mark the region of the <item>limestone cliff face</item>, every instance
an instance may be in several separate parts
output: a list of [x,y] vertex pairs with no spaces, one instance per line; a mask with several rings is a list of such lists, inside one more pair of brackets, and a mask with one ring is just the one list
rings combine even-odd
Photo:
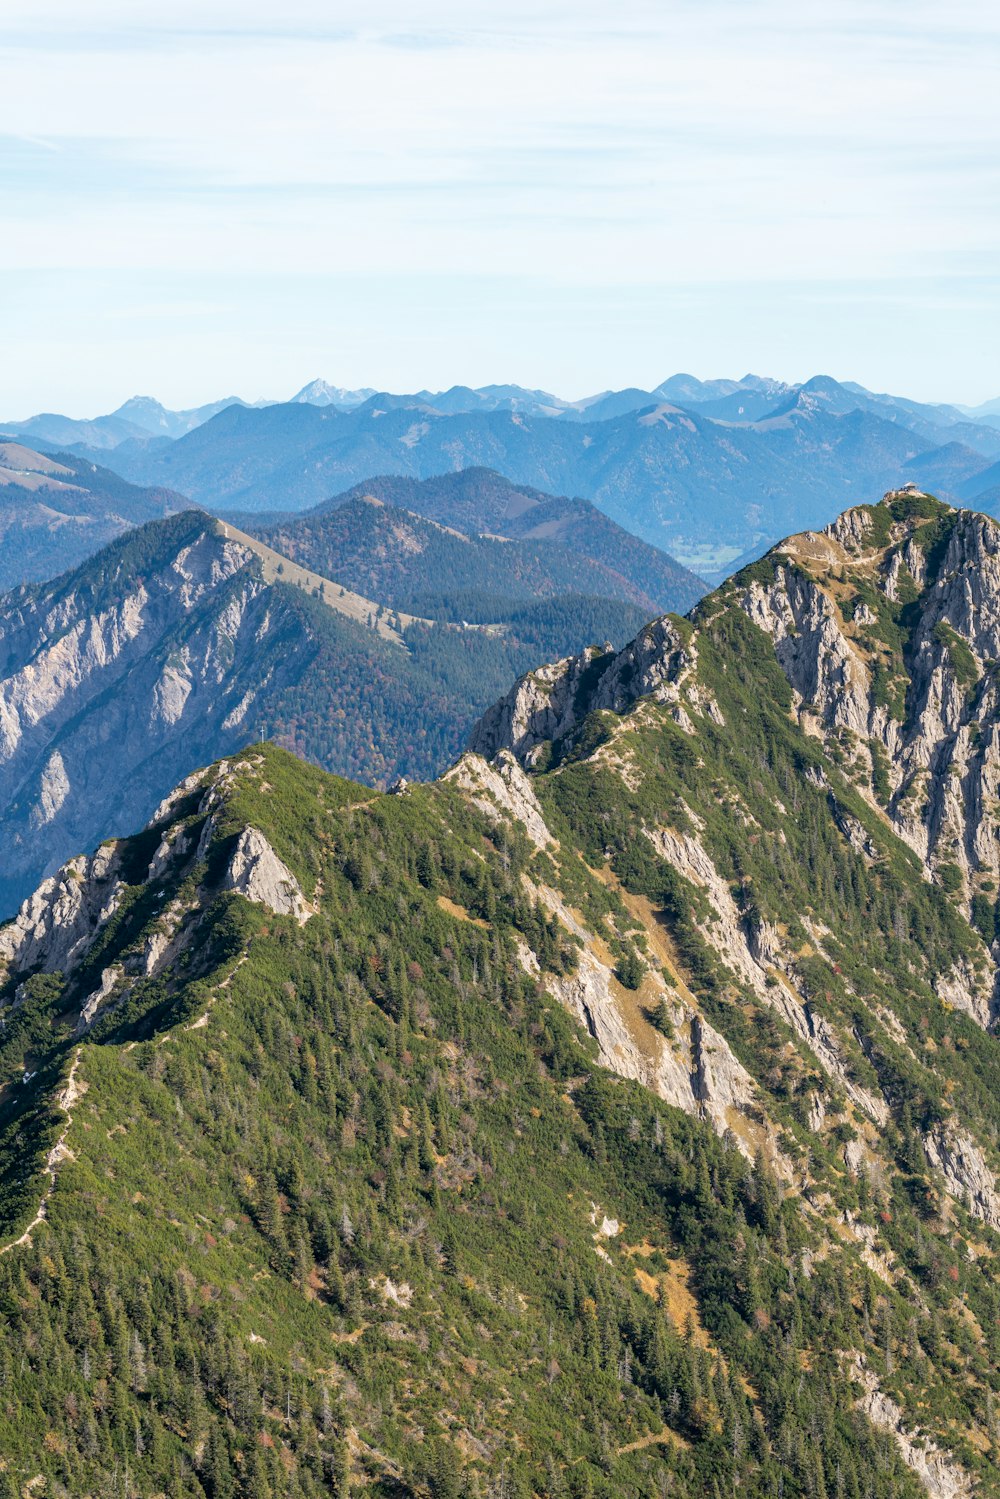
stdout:
[[446,773],[445,780],[453,782],[469,794],[477,806],[493,817],[499,812],[507,812],[523,827],[537,848],[543,849],[555,842],[546,824],[529,778],[514,755],[508,749],[501,749],[491,763],[477,754],[467,753]]
[[[848,511],[824,531],[792,537],[705,602],[699,614],[735,604],[768,636],[794,693],[796,713],[809,731],[848,742],[865,767],[864,789],[872,800],[873,754],[888,777],[889,793],[881,801],[894,827],[925,861],[929,876],[940,861],[955,861],[970,880],[980,873],[1000,876],[1000,840],[994,835],[1000,768],[1000,525],[985,515],[948,509],[925,497],[901,492],[877,506]],[[505,748],[526,764],[534,762],[543,743],[567,740],[594,710],[623,714],[644,697],[682,704],[696,689],[697,631],[692,637],[667,617],[654,622],[618,654],[592,650],[528,674],[476,724],[469,747],[489,759]],[[906,501],[927,500],[925,509],[907,510]]]
[[130,535],[67,578],[8,595],[0,609],[0,823],[5,852],[0,883],[0,909],[11,910],[40,877],[52,874],[67,856],[114,831],[124,833],[148,820],[160,798],[192,767],[247,742],[261,696],[293,678],[310,646],[299,625],[292,629],[284,607],[264,581],[251,551],[223,537],[206,515],[190,511]]
[[68,971],[117,909],[122,887],[117,871],[118,861],[115,845],[103,845],[90,857],[79,856],[69,861],[56,875],[46,878],[24,902],[14,920],[0,929],[0,961],[18,971]]
[[861,1356],[856,1356],[851,1372],[861,1391],[858,1402],[859,1407],[874,1425],[888,1434],[897,1447],[904,1461],[917,1477],[932,1499],[966,1499],[975,1492],[975,1484],[968,1474],[934,1442],[908,1428],[904,1414],[898,1404],[879,1387],[877,1377]]
[[311,913],[297,881],[260,831],[249,826],[240,835],[227,867],[223,888],[240,893],[252,902],[263,905],[277,914],[292,916],[299,924],[304,924]]
[[612,653],[603,654],[591,647],[581,654],[541,668],[521,678],[506,696],[476,723],[469,741],[469,750],[491,760],[504,749],[523,762],[532,763],[535,750],[544,743],[560,740],[579,723],[579,704],[593,701],[595,687],[610,663]]
[[774,550],[773,576],[734,583],[734,595],[752,620],[769,634],[792,688],[800,718],[829,740],[841,737],[859,757],[856,779],[870,799],[879,800],[894,829],[921,857],[929,878],[945,863],[960,869],[968,898],[984,880],[996,882],[1000,871],[1000,846],[996,820],[1000,782],[1000,689],[996,669],[1000,654],[1000,526],[989,517],[966,511],[905,514],[907,495],[887,496],[883,506],[850,510],[823,533],[795,537]]
[[[833,748],[856,786],[920,858],[928,879],[959,880],[967,912],[975,894],[1000,887],[1000,525],[985,515],[949,509],[924,495],[900,490],[881,503],[848,511],[824,531],[790,538],[704,603],[696,617],[737,606],[768,637],[793,692],[794,710],[803,728]],[[547,741],[568,746],[590,713],[604,709],[621,715],[642,699],[672,703],[675,720],[690,728],[690,711],[711,711],[697,682],[698,632],[682,638],[675,623],[658,620],[618,655],[588,652],[526,676],[474,729],[469,746],[489,758],[505,747],[527,765],[537,763]],[[995,1010],[995,974],[987,979],[964,973],[946,983],[949,1000],[987,1024]]]
[[581,654],[541,668],[520,679],[508,694],[476,723],[469,740],[470,750],[490,760],[504,748],[525,763],[534,764],[542,744],[569,739],[592,711],[608,711],[620,716],[647,695],[666,701],[674,696],[674,681],[690,659],[682,630],[668,615],[652,622],[621,652],[590,647]]
[[[740,668],[740,660],[720,654],[720,640],[743,639],[740,649],[772,656],[790,687],[790,718],[804,734],[802,784],[825,799],[822,814],[853,857],[877,879],[887,860],[886,835],[897,837],[918,859],[907,878],[938,887],[965,935],[952,955],[922,974],[927,1000],[992,1030],[998,1011],[1000,946],[995,940],[1000,880],[1000,527],[988,517],[950,509],[924,495],[905,490],[847,512],[825,531],[791,538],[704,601],[688,621],[657,620],[619,654],[590,651],[527,675],[476,727],[455,778],[481,801],[521,822],[538,848],[563,857],[536,794],[546,777],[557,779],[581,760],[614,773],[643,807],[637,830],[692,895],[689,924],[726,975],[731,997],[772,1015],[813,1070],[807,1127],[822,1137],[847,1117],[856,1136],[843,1147],[844,1165],[855,1176],[879,1158],[898,1103],[881,1065],[882,1045],[901,1049],[904,1067],[923,1065],[922,1043],[884,1000],[870,1001],[863,978],[845,972],[838,930],[815,914],[788,912],[784,921],[763,918],[746,899],[755,882],[754,860],[768,858],[747,786],[719,782],[719,742],[738,749],[741,726],[719,708],[720,676]],[[671,1013],[675,1039],[657,1049],[635,1024],[635,1005],[615,982],[597,940],[576,923],[587,957],[554,990],[597,1039],[605,1065],[645,1081],[670,1100],[761,1146],[780,1164],[759,1077],[739,1061],[690,988],[655,994]],[[688,742],[691,764],[713,757],[704,773],[745,835],[740,889],[719,862],[721,828],[710,831],[676,795],[662,806],[642,794],[656,761],[637,754],[637,737],[669,720]],[[921,1134],[919,1147],[940,1191],[980,1221],[997,1227],[999,1160],[991,1139],[970,1129],[957,1096]],[[859,1007],[871,1005],[872,1025],[845,1024],[826,1009],[817,960]],[[798,794],[794,788],[779,816],[796,817]],[[640,914],[650,944],[660,936],[647,911]],[[603,715],[597,736],[584,732],[593,714]],[[572,930],[575,915],[552,905]]]

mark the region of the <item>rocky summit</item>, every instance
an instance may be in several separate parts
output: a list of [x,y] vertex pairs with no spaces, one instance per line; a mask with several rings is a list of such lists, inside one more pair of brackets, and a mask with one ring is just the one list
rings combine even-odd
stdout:
[[526,675],[475,727],[469,749],[440,781],[387,795],[326,774],[271,746],[253,746],[185,779],[139,835],[108,843],[49,877],[1,932],[0,1493],[216,1496],[589,1496],[903,1499],[1000,1495],[1000,1052],[996,1038],[999,787],[996,758],[1000,527],[908,489],[783,543],[703,600],[687,619],[664,615],[621,651],[593,649]]

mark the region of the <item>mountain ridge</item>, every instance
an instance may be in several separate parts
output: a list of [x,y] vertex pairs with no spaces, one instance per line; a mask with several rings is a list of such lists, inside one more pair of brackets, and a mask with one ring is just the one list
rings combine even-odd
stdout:
[[[54,581],[17,588],[0,600],[0,822],[7,845],[0,900],[8,909],[73,850],[143,821],[175,782],[195,765],[235,751],[262,728],[316,762],[384,786],[398,776],[433,775],[456,755],[475,716],[519,670],[587,634],[626,640],[650,609],[626,600],[562,591],[535,598],[536,577],[519,600],[505,597],[506,588],[429,597],[433,617],[393,606],[280,554],[202,511],[187,510],[132,530]],[[107,757],[114,749],[115,776],[107,774]],[[454,549],[472,546],[446,537]]]
[[[464,470],[457,474],[419,483],[396,477],[371,479],[305,513],[239,517],[250,529],[292,556],[304,549],[338,575],[363,577],[350,569],[362,567],[370,590],[403,606],[403,597],[443,591],[446,573],[465,580],[462,587],[491,588],[512,597],[575,591],[625,600],[658,613],[665,608],[685,612],[705,590],[702,581],[667,556],[617,526],[587,502],[556,497],[512,484],[490,470]],[[359,534],[378,531],[413,532],[405,546],[375,533],[363,544]],[[356,509],[374,497],[383,504],[377,528],[372,512]],[[393,555],[397,562],[391,586],[387,570]],[[435,575],[431,558],[441,552]]]
[[[703,1495],[720,1483],[753,1495],[963,1498],[997,1494],[1000,1222],[996,759],[1000,730],[993,648],[1000,622],[1000,526],[910,489],[846,512],[825,531],[788,538],[681,617],[657,618],[620,652],[595,648],[530,673],[478,724],[468,750],[441,780],[391,797],[337,780],[259,744],[181,783],[140,837],[117,842],[44,884],[0,936],[7,968],[1,1053],[0,1129],[21,1138],[3,1245],[19,1237],[47,1203],[27,1242],[0,1259],[0,1293],[18,1264],[43,1300],[82,1225],[128,1313],[123,1337],[81,1333],[54,1298],[47,1325],[23,1313],[39,1349],[82,1345],[115,1379],[123,1429],[143,1434],[133,1471],[151,1486],[175,1462],[182,1493],[274,1490],[280,1453],[293,1499],[326,1481],[370,1495],[473,1494],[500,1482],[531,1496]],[[57,1477],[71,1463],[97,1493],[114,1453],[110,1426],[86,1445],[64,1408],[57,1358],[33,1374],[55,1449],[32,1416],[23,1448]],[[142,1291],[127,1247],[139,1235],[172,1275],[209,1288],[186,1315],[211,1318],[219,1354],[193,1366],[197,1401],[177,1416],[175,1347],[183,1326],[160,1279]],[[48,1114],[73,1062],[82,1101]],[[171,1341],[149,1336],[154,1307]]]
[[167,449],[119,460],[126,473],[167,482],[213,509],[304,509],[380,471],[420,478],[468,467],[498,468],[513,483],[582,495],[627,529],[658,546],[702,576],[718,577],[732,557],[779,532],[826,520],[854,490],[880,490],[913,475],[927,442],[901,425],[861,410],[835,416],[809,405],[743,428],[722,424],[664,402],[603,421],[574,423],[504,412],[446,415],[404,405],[380,406],[378,398],[352,410],[278,406],[254,413],[232,407]]
[[[653,390],[608,391],[574,402],[514,386],[455,387],[440,393],[347,392],[315,382],[312,403],[306,386],[291,402],[226,407],[204,422],[210,408],[176,415],[182,426],[196,416],[200,424],[173,440],[144,430],[106,435],[117,470],[132,481],[166,483],[211,509],[262,510],[307,508],[377,472],[423,478],[477,465],[502,470],[514,483],[583,495],[624,526],[717,584],[737,557],[773,544],[779,535],[826,523],[853,497],[913,480],[923,487],[988,508],[994,504],[990,468],[1000,456],[1000,437],[990,412],[975,420],[958,407],[869,392],[857,384],[818,375],[796,385],[747,375],[742,380],[704,382],[677,375]],[[66,422],[50,434],[62,445],[74,445]],[[77,433],[79,452],[89,455],[86,432]],[[173,421],[160,411],[154,432]],[[37,424],[20,427],[41,441]]]

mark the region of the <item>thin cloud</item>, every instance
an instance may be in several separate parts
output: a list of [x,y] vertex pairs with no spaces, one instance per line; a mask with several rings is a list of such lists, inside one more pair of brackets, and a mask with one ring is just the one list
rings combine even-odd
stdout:
[[[995,102],[1000,16],[973,0],[943,8],[920,0],[848,0],[837,6],[775,0],[567,1],[475,5],[429,0],[415,26],[412,4],[372,0],[359,26],[357,7],[306,0],[176,0],[168,7],[136,7],[133,0],[92,0],[83,26],[76,0],[6,0],[0,67],[0,183],[7,190],[0,298],[11,298],[18,279],[41,270],[67,286],[89,281],[119,328],[122,274],[181,278],[188,305],[221,265],[281,302],[297,326],[310,327],[310,306],[286,291],[287,278],[375,278],[382,290],[365,309],[387,366],[362,383],[404,384],[392,365],[397,339],[414,339],[398,306],[402,287],[442,316],[437,280],[472,275],[481,287],[530,289],[540,279],[592,297],[595,320],[638,285],[662,292],[728,285],[721,319],[733,320],[737,287],[884,286],[931,278],[961,300],[960,284],[1000,254],[1000,129]],[[552,328],[568,376],[589,368],[595,388],[610,383],[607,346],[598,349],[558,294],[567,321]],[[189,357],[229,389],[245,364],[230,357],[206,313],[203,350],[193,328]],[[811,340],[818,367],[843,334],[822,298],[796,358]],[[498,314],[487,295],[475,313],[483,348],[505,345],[493,318],[510,316],[506,290]],[[858,317],[858,361],[869,356],[874,324]],[[3,377],[12,401],[27,364],[16,357]],[[57,300],[33,309],[37,348]],[[114,379],[114,340],[90,353]],[[703,329],[705,346],[725,348],[727,326]],[[161,344],[148,352],[166,368],[176,355]],[[730,325],[731,368],[744,358]],[[957,381],[964,352],[957,346],[949,356]],[[631,330],[629,359],[646,354]]]

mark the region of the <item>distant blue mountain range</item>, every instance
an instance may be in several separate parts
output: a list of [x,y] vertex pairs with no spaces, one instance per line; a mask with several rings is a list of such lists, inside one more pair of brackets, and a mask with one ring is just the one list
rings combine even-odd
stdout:
[[378,473],[424,479],[474,466],[494,469],[515,483],[589,499],[625,528],[671,554],[712,582],[783,534],[823,524],[847,505],[909,480],[946,498],[990,509],[1000,503],[1000,401],[973,410],[870,392],[860,385],[819,376],[797,385],[755,376],[707,381],[677,373],[652,390],[609,391],[577,402],[511,384],[400,394],[344,389],[316,380],[286,402],[251,405],[235,398],[184,411],[169,411],[151,398],[135,397],[110,415],[82,421],[51,414],[0,425],[1,433],[98,460],[134,483],[169,487],[212,509],[304,510]]

